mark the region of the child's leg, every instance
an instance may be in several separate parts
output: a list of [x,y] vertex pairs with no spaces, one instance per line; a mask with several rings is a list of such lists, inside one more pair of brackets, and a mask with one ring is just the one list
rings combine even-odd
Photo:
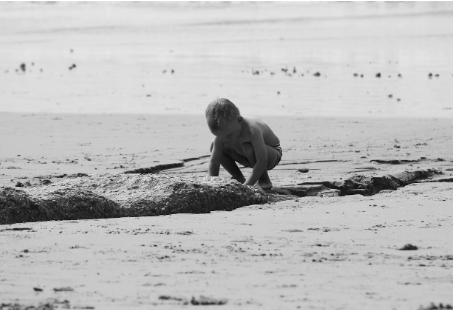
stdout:
[[[247,166],[247,164],[244,159],[244,157],[239,154],[234,150],[230,148],[225,148],[221,158],[221,164],[224,169],[232,176],[232,178],[242,183],[246,180],[236,163],[237,162],[245,166]],[[211,144],[211,148],[210,150],[212,153],[213,144]]]
[[[251,143],[245,143],[243,146],[243,150],[252,168],[256,163],[256,158],[254,149]],[[273,148],[267,145],[266,144],[267,156],[267,169],[272,169],[275,165],[276,160],[277,162],[277,151]],[[267,170],[265,170],[258,180],[260,187],[264,189],[271,189],[273,185],[269,177]]]

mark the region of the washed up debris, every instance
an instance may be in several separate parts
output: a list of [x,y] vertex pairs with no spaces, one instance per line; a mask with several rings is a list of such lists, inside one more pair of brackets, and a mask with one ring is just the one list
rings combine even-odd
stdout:
[[417,183],[422,183],[439,182],[453,182],[453,177],[448,177],[446,178],[440,178],[424,180],[417,181]]
[[[298,183],[297,186],[292,186],[287,189],[287,194],[302,196],[329,196],[328,190],[337,190],[338,192],[337,196],[360,194],[363,195],[373,195],[385,190],[395,190],[400,187],[426,179],[442,172],[435,169],[427,169],[425,170],[405,171],[403,172],[381,176],[374,176],[356,175],[346,180],[331,182],[327,181],[315,182],[308,182]],[[280,188],[272,189],[276,192],[280,190]],[[331,194],[336,195],[333,191]],[[286,189],[286,187],[281,188]]]
[[123,172],[123,173],[130,174],[144,174],[157,173],[163,170],[165,170],[174,168],[183,167],[184,166],[184,162],[176,162],[178,163],[162,164],[158,165],[147,168],[140,168]]
[[[378,176],[355,175],[349,179],[338,181],[302,182],[295,185],[290,185],[275,187],[266,191],[270,194],[304,197],[309,196],[332,197],[357,194],[366,195],[373,195],[386,190],[395,190],[400,187],[417,182],[421,182],[437,174],[442,174],[441,171],[434,169],[425,169],[427,170],[406,171],[390,175]],[[277,201],[275,195],[269,197],[270,201]],[[447,182],[449,179],[445,179]]]
[[[63,300],[63,301],[53,298],[48,298],[45,302],[41,302],[36,305],[23,304],[17,303],[0,303],[0,309],[3,310],[42,310],[65,309],[72,309],[69,300]],[[96,309],[90,306],[83,307],[77,306],[77,309]]]
[[87,219],[138,216],[153,216],[180,213],[206,213],[219,210],[231,210],[248,205],[274,202],[308,196],[331,197],[356,194],[373,195],[383,190],[390,190],[426,179],[442,172],[435,169],[426,169],[379,176],[356,175],[346,180],[331,182],[327,181],[317,182],[308,182],[278,187],[265,191],[258,187],[245,186],[235,180],[216,177],[194,177],[177,175],[153,174],[110,174],[94,175],[63,179],[49,184],[22,188],[0,187],[0,224],[8,224],[34,221]]
[[210,157],[212,155],[203,155],[203,156],[188,158],[183,159],[181,160],[185,163],[186,162],[198,160]]
[[189,300],[187,298],[178,296],[164,295],[160,295],[158,299],[160,300],[169,301],[174,301],[182,303],[183,305],[187,305],[189,304]]
[[[415,163],[421,161],[419,160],[388,160],[372,159],[374,160],[370,160],[370,162],[374,162],[382,164],[389,164],[396,165],[410,163]],[[400,146],[396,147],[399,148],[399,147]]]
[[384,175],[385,176],[369,176],[357,175],[341,182],[326,184],[329,188],[339,189],[343,195],[359,194],[366,195],[373,195],[383,190],[395,190],[400,187],[416,182],[421,179],[425,179],[431,177],[436,174],[442,174],[441,171],[434,169],[425,169],[427,170],[405,171],[400,173]]
[[295,229],[290,229],[286,230],[283,230],[281,231],[293,233],[296,232],[303,232],[303,230]]
[[203,296],[199,296],[198,298],[194,297],[192,297],[191,302],[192,305],[223,305],[227,303],[227,299],[219,299]]
[[398,249],[400,250],[418,250],[418,247],[414,245],[407,243],[409,244],[407,244],[402,247]]
[[449,304],[445,304],[445,305],[441,303],[438,304],[432,303],[430,305],[426,307],[422,306],[419,307],[419,310],[432,310],[449,309],[453,309],[453,306]]
[[56,292],[70,292],[74,291],[74,289],[70,287],[61,287],[57,288],[52,289]]
[[8,224],[22,222],[56,220],[67,220],[122,217],[135,216],[148,216],[165,215],[177,213],[208,213],[215,210],[231,210],[248,205],[265,203],[269,200],[265,192],[258,187],[245,186],[237,181],[215,177],[201,177],[171,176],[163,174],[103,174],[77,178],[65,179],[46,185],[20,189],[8,187],[0,187],[0,224]]
[[340,190],[335,189],[331,189],[327,187],[322,184],[300,184],[295,186],[291,185],[278,187],[274,187],[266,192],[272,194],[285,195],[289,195],[301,197],[311,196],[334,197],[340,195]]

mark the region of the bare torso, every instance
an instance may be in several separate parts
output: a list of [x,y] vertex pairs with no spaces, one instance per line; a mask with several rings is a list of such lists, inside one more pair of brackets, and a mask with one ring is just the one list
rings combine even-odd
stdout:
[[243,155],[243,144],[252,142],[250,137],[253,130],[261,130],[265,145],[266,144],[272,147],[280,144],[280,140],[271,129],[268,125],[259,119],[255,118],[243,117],[243,123],[241,131],[236,136],[230,137],[225,137],[221,138],[224,145],[233,149],[239,154]]

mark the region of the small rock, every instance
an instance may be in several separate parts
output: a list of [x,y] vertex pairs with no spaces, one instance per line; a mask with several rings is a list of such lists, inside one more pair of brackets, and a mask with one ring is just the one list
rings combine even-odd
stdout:
[[315,77],[319,77],[322,75],[318,72],[317,72],[313,74]]
[[41,292],[44,290],[41,288],[37,287],[33,287],[33,290],[37,292]]
[[20,182],[17,182],[15,186],[16,187],[24,187],[24,184]]
[[376,78],[380,78],[381,77],[381,73],[377,73],[376,76]]
[[414,245],[410,244],[408,244],[404,245],[401,249],[400,247],[399,250],[418,250],[418,247]]
[[309,169],[305,168],[300,168],[302,169],[298,169],[297,171],[302,173],[306,173],[309,172]]

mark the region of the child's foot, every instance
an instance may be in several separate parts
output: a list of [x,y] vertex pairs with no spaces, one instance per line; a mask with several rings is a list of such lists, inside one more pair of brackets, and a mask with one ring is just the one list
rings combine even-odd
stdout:
[[238,176],[232,176],[231,179],[234,179],[243,184],[246,180],[244,176],[242,175]]
[[258,182],[259,186],[264,190],[268,190],[272,188],[273,186],[272,182],[271,181],[267,172],[266,170],[259,179]]
[[273,186],[272,181],[271,183],[270,179],[268,180],[259,180],[258,183],[260,187],[264,190],[268,190],[272,188]]

